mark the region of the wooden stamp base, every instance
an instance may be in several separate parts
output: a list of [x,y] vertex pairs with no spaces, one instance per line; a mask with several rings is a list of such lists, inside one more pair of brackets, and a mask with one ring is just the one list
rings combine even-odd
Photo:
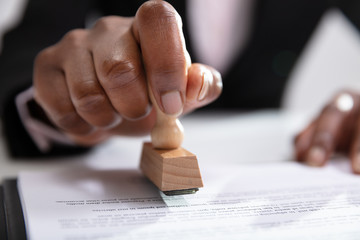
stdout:
[[179,148],[172,150],[154,149],[151,143],[145,142],[143,145],[140,167],[145,176],[149,178],[161,191],[170,191],[188,189],[203,187],[203,184],[199,168],[197,159],[195,155],[182,148]]

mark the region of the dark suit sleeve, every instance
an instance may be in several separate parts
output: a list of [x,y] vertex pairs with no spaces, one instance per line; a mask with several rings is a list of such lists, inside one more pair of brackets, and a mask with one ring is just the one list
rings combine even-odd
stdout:
[[[0,54],[0,108],[2,123],[3,124],[2,131],[8,147],[9,153],[15,157],[25,157],[44,156],[36,147],[22,125],[15,108],[14,97],[21,91],[32,85],[32,72],[34,59],[38,52],[46,47],[54,44],[60,40],[63,35],[71,29],[84,27],[85,18],[90,6],[91,1],[81,0],[76,1],[68,0],[55,1],[39,0],[29,0],[26,7],[23,17],[17,27],[12,30],[5,35],[3,41],[3,48]],[[44,155],[49,155],[67,154],[85,150],[82,148],[70,148],[63,146],[56,146],[52,150]]]

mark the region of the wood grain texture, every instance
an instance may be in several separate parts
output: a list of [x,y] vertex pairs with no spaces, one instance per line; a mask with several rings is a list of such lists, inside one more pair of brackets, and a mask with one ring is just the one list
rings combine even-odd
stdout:
[[142,156],[141,157],[140,167],[145,176],[146,176],[162,191],[169,191],[203,187],[203,184],[196,156],[188,151],[180,147],[180,148],[170,150],[158,149],[154,148],[151,143],[148,142],[143,144]]

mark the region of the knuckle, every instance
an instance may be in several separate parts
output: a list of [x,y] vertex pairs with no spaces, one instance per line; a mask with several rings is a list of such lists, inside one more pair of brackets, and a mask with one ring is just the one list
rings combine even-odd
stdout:
[[65,35],[61,41],[63,43],[67,45],[68,46],[77,48],[80,47],[84,47],[85,41],[85,36],[87,32],[86,30],[82,29],[74,29],[65,34]]
[[183,67],[185,61],[179,60],[174,60],[170,62],[172,63],[160,64],[159,64],[152,69],[151,72],[149,69],[150,74],[157,77],[157,79],[168,79],[168,81],[162,81],[158,82],[158,84],[167,86],[170,84],[174,83],[172,79],[178,79],[180,75],[181,76],[186,77],[186,72],[184,71],[185,67]]
[[48,64],[49,62],[53,58],[55,54],[55,50],[53,46],[46,48],[40,51],[36,56],[34,61],[34,65],[35,69],[45,64]]
[[102,17],[98,19],[95,23],[93,28],[95,29],[108,30],[112,29],[113,22],[115,18],[114,16],[110,16],[108,17]]
[[129,27],[132,20],[133,19],[128,17],[114,16],[105,16],[107,17],[102,17],[97,20],[92,28],[98,31],[103,32],[117,30],[117,31],[122,27]]
[[77,97],[77,98],[74,102],[75,106],[76,104],[76,109],[80,112],[88,113],[92,113],[95,114],[100,112],[103,108],[107,101],[104,95],[97,93],[99,94],[88,94],[81,96]]
[[[165,66],[161,66],[153,70],[153,73],[154,75],[159,77],[159,79],[176,79],[172,76],[174,76],[178,75],[179,71],[178,69],[174,68],[171,67],[167,68]],[[165,84],[170,82],[163,82]]]
[[59,114],[59,115],[56,120],[58,126],[64,129],[70,129],[75,125],[79,125],[80,123],[80,119],[78,115],[74,112],[68,112],[70,113],[65,113]]
[[59,114],[55,121],[58,127],[65,130],[65,131],[72,132],[80,134],[86,134],[90,132],[90,129],[86,123],[80,117],[76,112],[71,111],[71,112]]
[[139,67],[131,61],[123,60],[119,61],[113,60],[109,62],[105,61],[103,66],[103,70],[105,74],[105,83],[108,89],[113,90],[124,88],[126,88],[132,85],[140,78],[142,74],[141,73],[140,67]]
[[180,54],[175,54],[172,56],[170,56],[166,58],[162,61],[157,61],[154,65],[154,69],[152,70],[154,74],[165,75],[177,74],[183,72],[185,75],[184,69],[186,69],[186,64],[187,66],[186,60],[184,56]]

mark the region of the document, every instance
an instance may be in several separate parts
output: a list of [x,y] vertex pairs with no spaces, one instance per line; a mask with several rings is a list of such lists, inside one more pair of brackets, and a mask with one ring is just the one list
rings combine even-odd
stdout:
[[18,186],[24,213],[29,240],[82,240],[149,239],[153,240],[172,239],[295,239],[358,239],[360,235],[360,177],[352,174],[347,160],[335,160],[324,168],[314,168],[293,162],[286,162],[255,164],[207,165],[202,167],[204,186],[196,194],[177,196],[165,196],[136,169],[102,170],[73,169],[68,171],[50,172],[24,172],[19,175]]

